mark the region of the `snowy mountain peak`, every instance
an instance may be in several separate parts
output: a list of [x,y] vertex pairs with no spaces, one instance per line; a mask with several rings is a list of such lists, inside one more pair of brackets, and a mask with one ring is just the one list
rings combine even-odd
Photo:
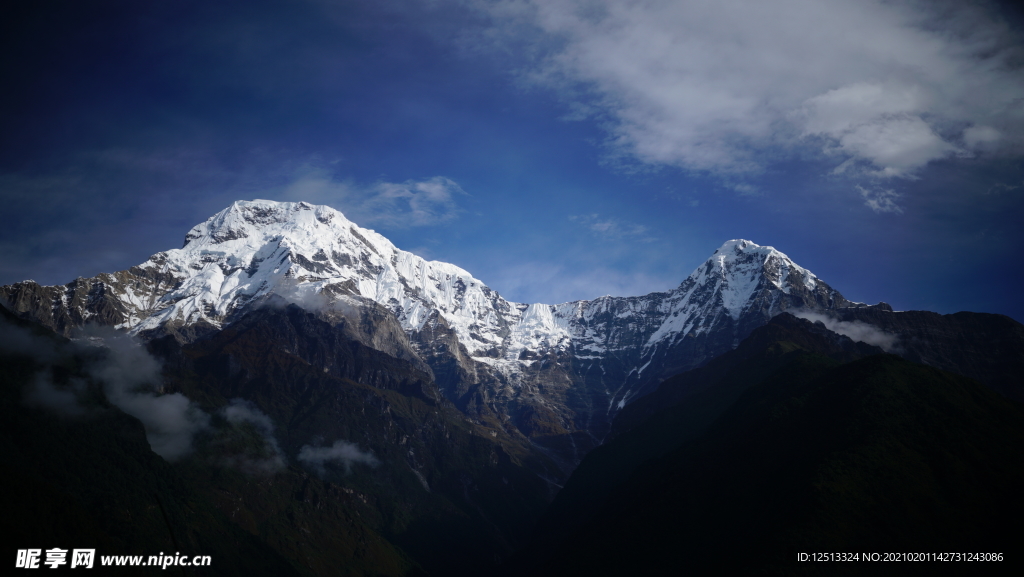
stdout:
[[263,200],[236,201],[230,206],[190,230],[186,236],[183,248],[193,243],[209,245],[246,237],[255,230],[281,225],[288,229],[304,228],[308,230],[318,229],[318,223],[323,225],[348,226],[353,225],[339,211],[327,206],[317,206],[304,202],[279,202]]
[[719,280],[730,313],[735,319],[742,311],[742,304],[748,301],[752,293],[763,279],[771,283],[776,288],[788,294],[794,284],[799,284],[809,291],[814,291],[819,282],[815,274],[793,262],[788,256],[772,247],[759,245],[747,240],[735,239],[726,242],[699,268],[688,278],[702,284],[711,279]]
[[443,317],[470,349],[494,347],[501,340],[477,328],[494,321],[493,308],[512,309],[501,298],[466,271],[454,265],[424,259],[400,249],[374,231],[358,227],[333,208],[305,202],[238,201],[188,232],[183,248],[157,254],[138,268],[173,277],[175,288],[163,294],[135,319],[130,319],[124,326],[137,333],[156,330],[170,322],[177,326],[204,322],[218,328],[230,317],[274,293],[304,304],[319,294],[321,304],[345,298],[364,298],[390,308],[406,330],[417,330],[435,313]]

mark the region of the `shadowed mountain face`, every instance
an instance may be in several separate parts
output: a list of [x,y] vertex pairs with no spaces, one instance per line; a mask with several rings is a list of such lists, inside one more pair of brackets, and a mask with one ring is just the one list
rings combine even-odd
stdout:
[[[171,338],[152,341],[150,346],[164,358],[168,379],[186,395],[207,405],[222,407],[235,398],[245,399],[275,424],[275,439],[285,460],[318,474],[359,498],[361,518],[408,553],[427,570],[437,574],[478,574],[513,552],[547,504],[554,487],[541,479],[559,474],[554,464],[534,450],[525,438],[472,422],[441,396],[434,382],[414,365],[345,338],[343,331],[294,305],[281,309],[266,308],[252,313],[211,338],[180,346]],[[301,457],[340,441],[374,457],[375,464],[329,462],[322,467]],[[253,486],[237,487],[239,498],[261,499]]]
[[664,382],[657,392],[620,414],[615,438],[586,457],[546,514],[537,537],[521,560],[524,574],[618,575],[627,570],[645,575],[686,570],[701,574],[735,571],[745,574],[930,574],[941,568],[937,563],[886,565],[879,563],[797,564],[798,552],[970,551],[1004,553],[1004,563],[979,568],[1019,567],[1020,518],[1024,504],[1019,488],[1024,480],[1020,449],[1024,444],[1024,410],[973,380],[888,355],[792,317],[781,316],[752,334],[740,347],[703,367]]
[[890,312],[875,306],[857,309],[844,309],[839,316],[843,321],[859,321],[899,337],[894,352],[909,360],[967,376],[985,384],[1009,398],[1024,402],[1024,326],[1010,318],[1002,315],[967,312],[943,315],[927,311]]
[[838,361],[848,361],[883,352],[876,347],[857,342],[790,315],[778,315],[767,325],[754,331],[737,349],[715,359],[703,367],[683,373],[665,381],[657,390],[627,406],[616,418],[609,441],[588,454],[560,492],[538,527],[538,540],[543,542],[562,538],[586,522],[600,507],[612,489],[627,480],[642,463],[661,456],[703,433],[748,387],[792,362],[794,351],[810,351]]
[[[347,338],[345,328],[294,306],[258,309],[212,337],[183,346],[170,337],[150,341],[149,350],[163,362],[155,397],[137,397],[126,409],[139,412],[142,423],[107,400],[114,392],[103,379],[118,374],[97,360],[113,354],[110,350],[67,341],[6,313],[1,325],[6,484],[24,497],[5,519],[25,530],[20,547],[93,546],[102,554],[146,554],[178,550],[212,555],[221,569],[210,574],[300,575],[472,575],[487,574],[516,549],[549,500],[553,486],[541,479],[559,471],[524,440],[472,423],[449,403],[417,363],[393,357]],[[187,446],[168,463],[149,449],[175,423],[170,406],[140,408],[139,399],[188,401],[192,413],[202,414]],[[162,502],[169,522],[158,513]]]

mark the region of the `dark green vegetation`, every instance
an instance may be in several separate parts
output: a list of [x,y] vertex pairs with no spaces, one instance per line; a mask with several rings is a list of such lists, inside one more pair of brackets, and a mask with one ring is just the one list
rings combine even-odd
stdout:
[[873,351],[784,314],[756,332],[736,350],[702,368],[664,382],[658,392],[621,414],[617,437],[586,457],[540,524],[546,529],[519,560],[523,573],[601,575],[683,573],[706,574],[846,574],[966,572],[965,565],[855,563],[819,565],[796,563],[797,552],[1003,552],[1005,562],[971,569],[1005,570],[1020,565],[1024,475],[1024,411],[1020,405],[967,378]]
[[[153,554],[177,551],[212,555],[216,569],[201,574],[281,575],[477,575],[491,573],[521,542],[548,502],[551,489],[540,477],[551,465],[505,433],[472,423],[440,396],[430,378],[410,364],[347,339],[331,325],[294,306],[257,311],[211,338],[182,347],[171,338],[151,342],[151,350],[164,361],[163,392],[183,392],[211,417],[210,424],[194,438],[195,451],[172,465],[150,451],[142,424],[108,403],[99,383],[88,382],[85,415],[69,415],[27,406],[23,397],[40,371],[50,375],[58,388],[67,391],[92,377],[82,369],[85,356],[103,354],[102,350],[81,346],[5,314],[4,322],[35,333],[35,347],[60,349],[60,358],[42,359],[9,351],[2,359],[4,477],[8,495],[19,495],[3,523],[23,536],[12,548],[97,546],[100,554]],[[299,460],[303,447],[331,447],[337,441],[348,442],[355,459]],[[239,405],[255,420],[232,419],[227,409],[239,397],[248,401]],[[160,512],[161,503],[170,519],[170,531]]]

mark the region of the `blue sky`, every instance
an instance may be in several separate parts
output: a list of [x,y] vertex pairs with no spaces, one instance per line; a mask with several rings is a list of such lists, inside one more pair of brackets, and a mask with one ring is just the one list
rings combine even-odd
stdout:
[[330,205],[410,251],[461,266],[513,301],[551,303],[598,296],[639,294],[674,287],[726,240],[738,237],[777,247],[854,301],[889,301],[896,309],[997,312],[1024,320],[1020,289],[1024,268],[1024,28],[1020,12],[1009,3],[836,0],[644,2],[558,0],[256,1],[242,2],[25,2],[1,23],[3,82],[0,140],[0,285],[30,278],[47,285],[126,268],[159,251],[179,247],[187,230],[237,199],[305,200]]

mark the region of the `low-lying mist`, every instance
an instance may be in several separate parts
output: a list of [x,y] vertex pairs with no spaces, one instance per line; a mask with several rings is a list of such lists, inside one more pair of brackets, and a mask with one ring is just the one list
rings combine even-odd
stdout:
[[887,332],[875,326],[858,320],[850,321],[843,321],[818,312],[805,310],[786,311],[800,318],[815,322],[820,322],[828,329],[836,333],[846,336],[855,341],[861,342],[878,347],[889,353],[899,353],[902,349],[900,345],[898,336]]

